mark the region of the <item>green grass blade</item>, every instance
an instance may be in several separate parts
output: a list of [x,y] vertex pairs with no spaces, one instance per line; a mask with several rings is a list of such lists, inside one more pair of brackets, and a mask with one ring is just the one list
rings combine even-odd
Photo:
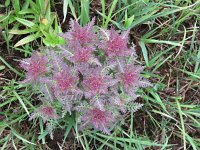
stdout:
[[149,63],[148,54],[146,47],[143,41],[140,41],[139,44],[142,50],[142,52],[144,59],[146,63],[146,66],[149,67]]
[[90,21],[89,12],[89,2],[90,4],[89,0],[81,0],[81,10],[80,21],[81,25],[85,25]]
[[0,56],[0,60],[12,71],[18,75],[22,77],[24,77],[24,75],[19,72],[15,69],[8,63]]
[[109,21],[111,20],[111,16],[115,8],[118,1],[119,0],[113,0],[112,4],[107,17],[106,20],[105,24],[102,26],[105,28],[109,27],[108,26]]
[[30,115],[30,114],[26,106],[21,98],[17,93],[16,91],[13,91],[14,94],[19,101],[22,106],[28,115]]
[[67,15],[68,5],[70,0],[64,0],[63,5],[63,15],[64,17],[62,22],[64,23],[66,19]]
[[15,47],[16,47],[26,44],[35,40],[41,36],[42,36],[42,33],[41,32],[37,32],[39,33],[29,35],[17,42],[14,46]]
[[186,134],[184,122],[183,118],[182,113],[181,107],[179,102],[177,98],[176,100],[177,106],[180,119],[180,121],[182,129],[183,142],[184,150],[187,150],[186,145]]
[[20,23],[28,27],[31,27],[35,25],[34,23],[25,19],[20,18],[16,17],[14,18]]
[[34,145],[37,145],[29,141],[22,137],[23,136],[18,133],[17,134],[17,130],[16,132],[15,130],[11,128],[11,130],[13,134],[14,135],[19,139],[26,143]]

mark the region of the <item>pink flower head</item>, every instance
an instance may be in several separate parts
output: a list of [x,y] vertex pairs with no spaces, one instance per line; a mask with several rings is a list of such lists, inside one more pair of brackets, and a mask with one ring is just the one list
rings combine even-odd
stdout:
[[134,64],[129,64],[124,67],[124,72],[120,73],[119,77],[122,84],[125,90],[130,96],[137,97],[136,93],[135,95],[135,90],[139,87],[146,87],[151,85],[150,82],[142,78],[141,73],[140,75],[141,71],[142,73],[143,67],[139,66],[135,66]]
[[38,52],[34,52],[30,58],[22,60],[20,66],[27,71],[26,74],[26,79],[22,82],[27,82],[27,81],[39,79],[37,78],[42,75],[46,72],[47,59],[44,55],[43,57],[42,54]]
[[91,76],[86,78],[84,81],[85,90],[87,91],[86,97],[90,97],[90,95],[93,95],[105,93],[107,92],[107,86],[105,85],[105,81],[104,77],[103,77],[99,75],[93,74],[95,75],[91,75]]
[[41,106],[30,116],[29,120],[35,119],[37,115],[40,115],[45,123],[47,120],[48,119],[58,119],[59,118],[57,114],[56,113],[55,109],[53,107],[49,106]]
[[135,66],[127,66],[127,67],[121,75],[121,81],[125,88],[136,87],[139,85],[140,77],[140,72],[139,72],[135,69],[138,69],[133,67]]
[[107,39],[100,48],[102,48],[105,52],[108,57],[120,57],[120,56],[122,57],[131,55],[132,51],[131,49],[127,47],[128,37],[126,32],[126,34],[124,33],[121,35],[119,35],[113,28],[108,32],[109,36],[108,35]]
[[74,62],[81,63],[89,62],[88,61],[93,57],[91,53],[93,51],[88,48],[80,48],[74,52],[74,56],[70,59]]
[[53,107],[49,106],[44,106],[40,108],[41,115],[45,117],[45,118],[48,117],[46,118],[51,118],[54,119],[58,117],[56,117],[57,115],[56,116],[55,111]]
[[93,96],[100,94],[107,94],[108,92],[108,87],[110,87],[117,83],[117,81],[113,79],[109,76],[108,76],[101,74],[101,69],[99,68],[93,68],[94,70],[90,72],[89,70],[87,73],[87,75],[84,75],[84,81],[83,79],[85,97],[87,98],[91,98]]
[[66,33],[60,36],[63,36],[68,42],[69,48],[72,49],[76,49],[78,45],[79,46],[83,46],[94,45],[95,43],[95,38],[96,36],[94,32],[93,31],[93,27],[95,19],[93,18],[91,22],[90,23],[83,27],[80,26],[75,20],[71,20],[70,25],[71,23],[71,30]]
[[107,134],[110,134],[109,128],[110,128],[113,123],[114,123],[115,119],[111,111],[105,110],[107,111],[103,111],[99,109],[96,108],[88,110],[88,112],[83,116],[82,116],[81,120],[87,124],[88,123],[93,126],[94,126],[94,128],[103,132]]
[[70,72],[66,70],[62,70],[62,71],[57,73],[57,74],[54,75],[55,85],[54,89],[55,93],[55,95],[59,95],[59,93],[70,91],[75,88],[76,84],[76,80],[77,80],[75,76],[73,76]]

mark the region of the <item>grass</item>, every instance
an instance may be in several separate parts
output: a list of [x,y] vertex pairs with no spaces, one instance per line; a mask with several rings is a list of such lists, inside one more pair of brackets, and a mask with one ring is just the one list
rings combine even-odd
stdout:
[[[123,149],[127,150],[158,149],[166,150],[167,149],[192,149],[196,150],[200,149],[200,91],[199,87],[200,71],[200,41],[199,37],[200,15],[200,0],[176,0],[172,1],[158,0],[153,1],[149,0],[133,0],[129,1],[123,0],[114,0],[111,4],[104,0],[99,1],[100,9],[96,6],[96,10],[91,9],[91,6],[96,4],[96,0],[90,1],[84,0],[79,3],[75,1],[64,1],[64,21],[69,14],[70,15],[80,20],[82,24],[86,23],[90,15],[91,11],[95,12],[100,26],[107,27],[114,26],[121,30],[131,28],[131,42],[135,42],[138,55],[138,62],[146,66],[148,74],[154,85],[151,89],[137,91],[143,95],[139,99],[144,105],[142,109],[135,113],[126,114],[125,122],[119,122],[111,135],[107,135],[94,131],[89,131],[79,132],[76,124],[73,119],[67,116],[68,123],[58,122],[65,134],[63,138],[67,140],[71,130],[73,130],[75,135],[75,140],[70,143],[74,149],[81,147],[81,149]],[[28,115],[32,113],[37,105],[37,101],[30,89],[16,82],[24,75],[17,68],[6,59],[6,55],[1,55],[0,62],[7,68],[2,68],[0,79],[0,101],[0,117],[4,117],[4,121],[0,121],[0,145],[1,149],[44,149],[48,147],[47,132],[40,119],[28,123]],[[1,49],[1,53],[7,53],[10,55],[12,49],[14,52],[21,51],[28,55],[32,49],[32,45],[28,44],[20,48],[14,48],[9,35],[9,28],[5,24],[4,41],[5,49]],[[66,141],[63,141],[58,143],[61,149],[67,149]],[[60,4],[55,1],[52,5],[56,6]],[[13,8],[18,9],[16,4]],[[17,76],[16,78],[10,76]]]

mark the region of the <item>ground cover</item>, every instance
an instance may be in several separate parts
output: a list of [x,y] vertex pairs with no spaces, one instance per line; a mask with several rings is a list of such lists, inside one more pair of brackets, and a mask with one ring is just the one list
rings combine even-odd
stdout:
[[[99,1],[95,0],[91,1],[84,0],[80,1],[62,1],[55,0],[48,4],[48,1],[38,1],[31,7],[29,1],[0,1],[0,29],[1,33],[0,42],[0,120],[0,145],[1,149],[102,149],[193,149],[199,149],[200,143],[200,121],[199,117],[200,107],[199,103],[200,95],[199,81],[200,77],[200,2],[197,0],[186,0],[182,1],[178,0],[171,1],[157,0],[153,1],[147,0],[127,0]],[[51,42],[55,35],[50,34],[52,30],[56,34],[60,32],[57,24],[61,25],[62,31],[66,32],[69,28],[69,22],[70,18],[79,19],[80,24],[85,25],[94,15],[96,18],[95,24],[102,27],[107,28],[114,27],[118,30],[125,30],[130,28],[130,42],[136,45],[135,49],[138,56],[137,61],[146,67],[145,72],[153,84],[153,87],[140,91],[141,97],[136,100],[145,105],[135,113],[127,113],[125,119],[124,123],[120,122],[109,136],[95,130],[86,130],[83,132],[77,132],[75,121],[66,115],[65,121],[60,122],[60,127],[54,131],[54,140],[51,140],[41,119],[37,119],[33,121],[28,121],[30,115],[36,108],[40,104],[36,96],[30,88],[18,83],[24,78],[24,72],[19,65],[19,60],[26,57],[30,57],[31,53],[39,47],[43,47],[49,45],[53,46],[61,41]],[[30,38],[30,35],[35,34],[34,23],[40,29],[37,38]],[[47,29],[42,27],[48,21],[48,16],[52,16],[51,22]],[[35,11],[39,13],[38,17],[34,14],[30,11]],[[18,45],[15,44],[24,38],[27,38]],[[46,11],[41,11],[44,7]]]

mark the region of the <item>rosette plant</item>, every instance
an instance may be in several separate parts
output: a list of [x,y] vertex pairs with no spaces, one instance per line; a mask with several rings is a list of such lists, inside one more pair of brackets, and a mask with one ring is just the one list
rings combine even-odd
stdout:
[[103,133],[110,134],[118,120],[122,119],[124,114],[131,109],[129,106],[133,106],[134,110],[141,108],[142,104],[135,102],[136,98],[139,96],[137,93],[138,88],[142,88],[150,86],[150,82],[142,77],[141,72],[145,68],[135,63],[136,56],[134,48],[134,45],[128,46],[129,45],[128,39],[129,31],[119,33],[112,28],[109,31],[102,28],[94,28],[94,18],[90,23],[83,27],[81,27],[76,21],[71,20],[70,24],[71,26],[69,31],[60,35],[65,39],[66,44],[55,48],[47,48],[39,52],[34,52],[30,58],[21,61],[21,67],[26,70],[26,79],[22,83],[27,83],[40,92],[40,100],[42,101],[42,105],[32,114],[31,119],[41,116],[44,122],[48,122],[48,120],[58,120],[63,118],[66,113],[70,115],[75,112],[76,120],[79,125],[79,129],[92,128],[102,131]]

